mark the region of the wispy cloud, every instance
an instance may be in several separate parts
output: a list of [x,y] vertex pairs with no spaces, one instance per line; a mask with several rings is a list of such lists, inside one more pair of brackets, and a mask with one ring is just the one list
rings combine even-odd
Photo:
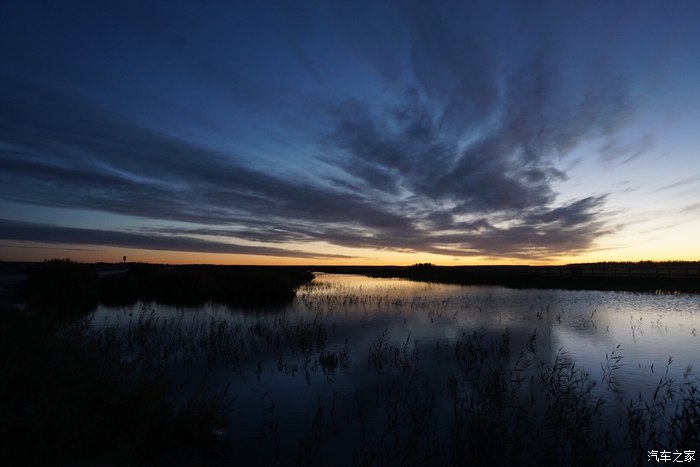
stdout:
[[613,138],[608,141],[601,147],[600,152],[603,160],[607,162],[619,161],[624,164],[636,159],[648,151],[653,148],[653,137],[648,133],[628,141],[623,141],[618,138]]
[[700,202],[696,203],[692,203],[684,206],[679,211],[683,214],[688,214],[693,213],[700,212]]
[[694,175],[696,176],[687,177],[672,183],[663,186],[659,188],[652,191],[652,193],[657,193],[671,190],[700,182],[700,175]]
[[[484,3],[444,4],[361,2],[349,9],[341,5],[262,12],[251,6],[245,17],[271,26],[261,32],[249,26],[230,27],[241,15],[171,10],[165,19],[151,13],[149,21],[124,17],[152,49],[134,48],[134,63],[159,65],[158,84],[140,87],[143,76],[124,70],[124,84],[108,81],[122,93],[78,93],[82,70],[74,88],[58,86],[72,75],[55,67],[47,75],[13,55],[13,65],[1,68],[0,111],[0,198],[14,202],[94,210],[162,221],[163,227],[121,232],[87,228],[80,229],[3,220],[0,238],[76,244],[127,246],[143,248],[318,258],[287,243],[325,242],[339,246],[469,256],[548,258],[585,251],[613,228],[608,224],[605,195],[564,201],[555,188],[569,176],[559,162],[586,140],[607,141],[599,151],[604,159],[617,165],[641,156],[654,143],[650,134],[628,141],[617,134],[636,115],[635,88],[617,64],[599,57],[603,40],[574,24],[550,26],[560,7],[544,4],[526,11],[514,3],[511,11]],[[192,133],[163,132],[164,123],[149,125],[147,117],[133,118],[114,102],[132,85],[139,93],[162,86],[171,108],[185,109],[181,127],[193,126]],[[286,174],[267,159],[298,167],[294,175]],[[104,49],[119,57],[119,40],[108,40]],[[238,145],[213,144],[207,132]],[[616,15],[601,21],[601,29],[615,27]],[[212,107],[208,112],[189,109],[201,101]],[[251,247],[235,241],[266,242],[270,247]],[[123,108],[139,108],[136,97]],[[107,65],[124,66],[121,57]],[[192,227],[168,227],[184,221]],[[119,27],[109,33],[122,38]]]

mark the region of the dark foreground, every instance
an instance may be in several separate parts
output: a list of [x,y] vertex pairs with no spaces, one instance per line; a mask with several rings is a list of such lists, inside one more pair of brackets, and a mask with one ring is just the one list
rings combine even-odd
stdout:
[[208,302],[220,303],[234,307],[261,308],[287,303],[294,298],[296,288],[314,278],[305,268],[288,267],[185,265],[175,266],[137,263],[125,264],[85,264],[62,260],[52,260],[41,263],[13,263],[3,265],[5,270],[0,272],[0,276],[18,279],[0,284],[0,302],[23,302],[29,311],[34,310],[57,317],[75,318],[95,309],[99,303],[111,306],[130,306],[139,301],[179,306],[200,306]]
[[[227,423],[227,393],[210,391],[204,381],[194,393],[181,394],[164,373],[153,367],[150,362],[126,359],[123,350],[108,336],[95,337],[81,319],[98,304],[133,305],[137,300],[191,306],[212,302],[259,309],[293,300],[297,286],[312,280],[313,275],[301,269],[193,266],[171,267],[152,265],[93,265],[60,261],[49,261],[41,264],[15,265],[14,276],[27,275],[16,282],[4,298],[24,302],[24,310],[0,301],[0,456],[3,465],[120,465],[218,465],[225,457],[226,446],[217,431]],[[143,344],[147,346],[149,337],[143,335]]]
[[[139,300],[195,306],[210,301],[261,309],[293,299],[296,288],[312,279],[304,268],[247,268],[199,266],[168,267],[147,265],[86,265],[57,261],[33,267],[26,282],[25,310],[0,306],[0,458],[8,465],[255,465],[256,452],[232,462],[231,451],[247,453],[246,446],[234,446],[220,432],[237,414],[229,412],[230,394],[193,381],[196,390],[183,393],[162,369],[159,341],[179,345],[183,336],[146,320],[133,329],[132,339],[144,358],[126,359],[125,347],[108,331],[95,335],[80,318],[97,303],[132,304]],[[389,344],[382,336],[370,346],[367,362],[368,372],[387,383],[386,392],[357,393],[358,421],[370,433],[374,428],[364,418],[366,407],[385,405],[387,416],[358,457],[340,462],[355,465],[432,465],[501,465],[648,465],[648,449],[665,448],[694,452],[700,445],[700,401],[696,384],[680,385],[662,376],[651,400],[632,399],[619,419],[618,434],[600,429],[607,402],[592,396],[590,380],[564,353],[551,363],[536,360],[537,329],[521,347],[507,334],[492,336],[480,329],[464,335],[451,346],[437,348]],[[349,366],[341,351],[324,347],[323,338],[336,331],[334,326],[321,320],[306,323],[279,319],[272,324],[255,320],[248,329],[227,329],[222,322],[210,329],[193,352],[221,359],[235,368],[244,354],[264,350],[279,353],[281,363],[303,354],[303,370],[328,372],[329,377]],[[576,271],[515,268],[443,268],[424,265],[405,268],[313,268],[319,270],[452,283],[479,283],[528,287],[534,284],[601,285],[633,283],[652,285],[692,283],[693,267],[687,266],[688,277],[656,277],[632,277],[637,269],[614,267],[616,276],[603,276],[604,268]],[[275,458],[280,465],[322,465],[333,457],[321,440],[331,436],[315,421],[330,417],[334,434],[337,420],[320,405],[298,458]],[[422,362],[456,368],[449,378],[429,383],[422,370]],[[436,436],[437,405],[452,407],[449,438]],[[618,357],[611,356],[605,369],[607,381],[612,381]],[[252,437],[274,436],[274,423]],[[624,444],[617,444],[614,437],[620,433]]]
[[227,420],[226,394],[203,390],[187,397],[183,403],[175,404],[171,385],[164,374],[149,371],[148,365],[124,361],[117,348],[89,337],[84,326],[74,323],[60,325],[42,314],[32,314],[0,305],[0,358],[2,362],[2,376],[0,383],[0,456],[4,465],[33,466],[205,465],[212,465],[223,456],[224,447],[214,434]]

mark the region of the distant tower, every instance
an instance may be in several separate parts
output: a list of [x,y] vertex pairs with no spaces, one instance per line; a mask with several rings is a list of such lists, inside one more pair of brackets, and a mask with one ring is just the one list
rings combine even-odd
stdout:
[[126,256],[123,256],[123,262],[126,263]]

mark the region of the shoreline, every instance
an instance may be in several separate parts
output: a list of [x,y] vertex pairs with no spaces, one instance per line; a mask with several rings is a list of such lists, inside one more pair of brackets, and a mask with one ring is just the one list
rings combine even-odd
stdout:
[[428,265],[373,267],[333,266],[318,266],[311,271],[358,274],[374,277],[394,277],[426,282],[465,285],[493,285],[514,288],[618,291],[662,293],[700,293],[700,268],[695,262],[690,265],[669,266],[652,263],[648,265],[577,265],[555,266],[436,266]]

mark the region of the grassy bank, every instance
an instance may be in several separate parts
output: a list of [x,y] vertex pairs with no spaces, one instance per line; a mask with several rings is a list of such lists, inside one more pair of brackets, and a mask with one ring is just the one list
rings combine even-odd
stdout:
[[104,277],[100,281],[99,301],[109,304],[133,304],[138,300],[156,302],[166,304],[196,306],[212,301],[232,306],[247,307],[259,307],[279,305],[289,302],[294,298],[296,289],[301,285],[313,279],[313,275],[302,268],[284,267],[224,266],[190,265],[186,266],[165,266],[142,264],[137,264],[129,267],[129,273]]
[[283,267],[210,266],[204,265],[172,266],[144,264],[125,264],[117,274],[101,275],[106,265],[84,264],[61,260],[52,260],[27,267],[28,278],[24,290],[24,298],[29,309],[56,317],[76,318],[95,308],[98,303],[123,306],[132,305],[138,301],[155,302],[172,305],[198,306],[210,301],[237,307],[257,308],[280,305],[293,300],[297,287],[312,280],[313,275],[303,268]]

